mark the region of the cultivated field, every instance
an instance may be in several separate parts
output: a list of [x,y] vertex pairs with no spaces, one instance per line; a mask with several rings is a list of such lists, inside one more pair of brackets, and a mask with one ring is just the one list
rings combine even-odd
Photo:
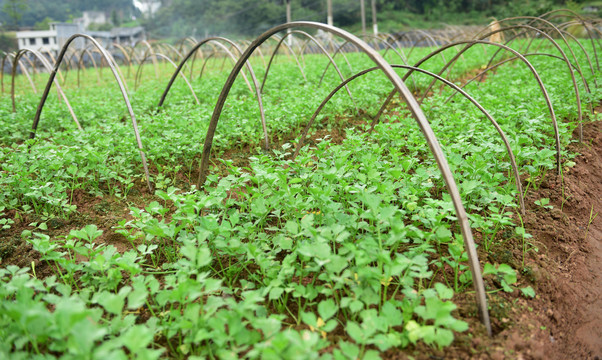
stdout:
[[[522,349],[500,349],[501,335],[520,321],[517,315],[533,312],[544,277],[534,275],[532,262],[546,255],[549,248],[531,234],[529,218],[576,204],[563,179],[577,166],[576,150],[591,142],[592,132],[579,130],[591,128],[602,93],[597,86],[600,45],[594,22],[583,23],[593,36],[573,36],[562,22],[581,20],[564,13],[562,18],[548,14],[547,20],[519,19],[500,23],[504,37],[495,39],[488,34],[457,34],[447,39],[413,37],[415,48],[395,37],[345,43],[338,28],[332,42],[295,33],[292,46],[282,44],[273,37],[252,54],[245,68],[240,54],[254,45],[239,44],[241,51],[222,39],[209,40],[190,58],[159,105],[175,68],[196,43],[190,39],[171,46],[157,44],[113,51],[112,60],[90,45],[88,53],[67,52],[56,78],[64,98],[53,84],[43,108],[38,106],[50,76],[30,53],[16,76],[4,72],[0,111],[0,278],[0,357],[13,359],[228,358],[396,358],[516,356]],[[578,235],[586,241],[599,210],[593,206]],[[402,78],[404,98],[395,93],[385,102]],[[297,23],[294,29],[312,32],[317,26]],[[539,195],[553,183],[557,197]],[[341,81],[376,66],[342,87]],[[37,110],[42,110],[36,130],[31,132]],[[234,82],[233,67],[243,69]]]

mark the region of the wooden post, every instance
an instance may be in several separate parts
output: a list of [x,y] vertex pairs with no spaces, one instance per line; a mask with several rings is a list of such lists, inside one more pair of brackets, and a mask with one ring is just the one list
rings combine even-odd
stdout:
[[378,28],[376,10],[376,0],[371,0],[372,15],[373,27],[373,31],[375,36],[378,36]]
[[[291,7],[290,0],[286,0],[286,21],[287,23],[291,22]],[[289,35],[287,37],[287,44],[290,46],[292,46],[292,35]],[[287,30],[288,35],[289,34],[290,34],[291,30],[289,27]]]
[[365,0],[360,0],[361,10],[361,15],[362,29],[362,33],[365,37],[366,35],[366,25],[365,6]]

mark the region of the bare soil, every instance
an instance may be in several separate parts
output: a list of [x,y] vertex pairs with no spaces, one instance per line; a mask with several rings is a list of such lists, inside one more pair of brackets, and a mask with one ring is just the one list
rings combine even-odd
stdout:
[[[464,334],[459,335],[452,346],[442,351],[420,346],[403,353],[388,353],[390,359],[547,359],[555,360],[576,359],[602,359],[602,218],[598,215],[602,208],[602,122],[586,123],[583,128],[584,142],[571,145],[573,151],[580,153],[574,160],[575,167],[564,167],[562,177],[550,171],[543,179],[538,179],[539,187],[529,191],[525,200],[527,209],[526,215],[522,217],[526,231],[534,237],[528,240],[538,250],[529,252],[522,263],[522,243],[508,242],[506,247],[490,254],[480,253],[481,262],[505,262],[520,270],[519,287],[530,285],[535,289],[537,295],[533,300],[522,296],[518,290],[511,294],[501,292],[488,294],[488,299],[494,334],[490,339],[477,319],[473,294],[459,295],[459,317],[470,321],[470,329]],[[549,198],[552,208],[545,208],[534,203],[541,198]],[[576,130],[573,139],[579,139]]]
[[[538,188],[529,190],[526,198],[527,212],[522,218],[527,232],[533,236],[528,242],[538,250],[528,252],[523,261],[522,243],[515,238],[507,241],[503,247],[490,254],[480,252],[481,262],[507,263],[520,270],[519,287],[532,286],[537,294],[534,299],[526,298],[517,290],[512,293],[497,292],[488,294],[494,334],[490,339],[478,319],[473,293],[459,294],[454,300],[459,306],[457,317],[470,321],[470,330],[458,335],[452,347],[440,350],[421,345],[404,350],[389,350],[382,357],[395,359],[602,359],[602,216],[597,216],[602,209],[602,122],[584,124],[584,143],[573,143],[572,150],[581,154],[574,159],[575,166],[563,170],[563,177],[551,172],[537,182]],[[144,206],[152,197],[142,184],[135,189],[139,196],[133,196],[133,203],[111,198],[103,198],[76,192],[73,197],[79,213],[68,220],[49,221],[48,234],[52,236],[66,235],[70,229],[79,228],[89,223],[96,223],[104,232],[99,240],[114,245],[122,252],[131,246],[124,237],[115,233],[114,227],[120,219],[129,219],[128,205]],[[11,264],[29,268],[33,262],[39,277],[52,272],[39,259],[39,254],[20,238],[21,230],[32,228],[29,224],[38,220],[34,218],[15,218],[13,213],[8,213],[16,222],[10,230],[0,230],[0,266],[5,267]],[[336,143],[344,139],[344,131],[329,129],[332,141]],[[535,200],[550,198],[551,209],[536,205]],[[318,132],[308,139],[308,144],[317,141],[326,133]],[[494,287],[491,279],[487,279],[490,289]]]
[[[602,219],[597,215],[602,209],[602,122],[584,124],[584,143],[573,145],[581,155],[575,159],[576,165],[572,168],[566,168],[562,177],[550,174],[538,191],[530,193],[527,201],[530,206],[525,222],[526,230],[532,234],[539,249],[538,256],[533,257],[529,263],[535,275],[538,296],[532,307],[537,309],[527,321],[535,324],[535,329],[517,342],[508,341],[507,345],[521,346],[522,350],[516,353],[526,358],[555,359],[602,359]],[[549,198],[554,207],[550,210],[537,209],[533,202],[541,198]],[[521,328],[522,322],[516,327]]]

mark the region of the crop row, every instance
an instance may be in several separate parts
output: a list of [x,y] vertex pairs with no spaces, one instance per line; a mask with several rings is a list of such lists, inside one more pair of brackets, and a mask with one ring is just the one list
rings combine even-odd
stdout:
[[[269,30],[241,52],[224,86],[218,57],[203,64],[203,78],[176,84],[177,70],[165,90],[146,75],[171,63],[140,68],[133,81],[140,84],[135,92],[126,90],[127,82],[109,54],[105,58],[119,84],[119,90],[68,89],[73,109],[83,109],[80,124],[65,121],[72,112],[57,102],[45,103],[57,71],[52,71],[42,97],[22,92],[12,113],[18,80],[24,89],[26,78],[13,76],[13,101],[4,97],[0,110],[8,130],[2,137],[2,185],[10,190],[1,197],[6,232],[21,218],[38,220],[17,236],[32,244],[52,276],[36,276],[36,268],[2,268],[1,336],[5,341],[0,351],[16,354],[86,354],[93,357],[159,356],[258,357],[297,355],[343,358],[374,357],[378,352],[422,342],[439,347],[450,345],[455,333],[465,331],[469,324],[454,317],[453,296],[474,285],[484,332],[491,333],[485,288],[469,221],[480,234],[479,254],[490,260],[482,266],[491,286],[516,294],[518,264],[495,263],[487,254],[497,248],[519,244],[524,259],[532,245],[524,228],[512,226],[521,219],[523,193],[538,185],[550,168],[561,172],[573,156],[564,150],[573,129],[585,120],[580,107],[593,105],[601,98],[595,83],[597,70],[588,54],[596,52],[596,43],[563,36],[562,26],[528,18],[525,23],[498,30],[513,34],[505,45],[483,40],[458,41],[439,50],[414,49],[415,67],[384,60],[388,49],[377,50],[347,32],[316,23],[291,23]],[[283,55],[269,60],[272,70],[258,66],[261,57],[250,58],[262,42],[288,28],[321,28],[355,45],[360,52],[338,52],[362,71],[332,66],[338,47],[329,55],[299,53],[304,61]],[[121,205],[143,193],[142,181],[157,189],[151,202],[130,207],[130,216],[121,216],[110,230],[92,224],[61,234],[61,223],[78,217],[75,198],[80,192],[122,199]],[[100,241],[106,231],[115,232],[131,245],[126,252]],[[24,141],[24,127],[33,119],[36,138]],[[448,86],[437,94],[430,81],[436,77]],[[311,140],[292,142],[302,128],[304,136],[318,130]],[[489,76],[486,82],[470,81],[466,73]],[[452,82],[440,76],[454,64],[455,75]],[[344,134],[345,140],[320,138],[332,131]],[[209,172],[211,148],[221,157]],[[129,116],[137,137],[132,138],[124,121]],[[253,85],[238,77],[245,66]],[[522,294],[532,296],[532,289],[523,282]],[[126,101],[127,114],[117,104],[120,96]],[[465,100],[452,98],[463,87]],[[45,124],[36,129],[43,108]],[[135,156],[142,155],[144,175]],[[347,95],[334,93],[348,85]],[[500,47],[510,56],[494,53]],[[416,101],[418,93],[431,96]],[[87,72],[89,82],[99,81]]]

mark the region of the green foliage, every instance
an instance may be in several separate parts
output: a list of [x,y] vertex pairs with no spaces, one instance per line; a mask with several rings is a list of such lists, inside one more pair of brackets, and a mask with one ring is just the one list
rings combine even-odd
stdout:
[[12,51],[16,51],[18,48],[17,40],[14,32],[0,32],[0,51],[6,52],[7,53]]
[[538,206],[544,209],[551,209],[554,207],[548,203],[550,203],[550,199],[548,198],[542,198],[540,199],[535,201],[534,203]]
[[[269,28],[285,22],[285,1],[263,0],[203,0],[199,1],[187,0],[173,0],[164,5],[155,16],[144,24],[151,33],[161,36],[184,37],[191,34],[201,37],[205,34],[226,34],[232,36],[256,36]],[[497,0],[482,1],[402,0],[377,0],[376,5],[380,32],[396,32],[409,28],[441,28],[441,24],[475,24],[484,25],[489,22],[491,17],[501,19],[519,14],[527,16],[536,16],[557,7],[563,7],[565,2],[554,0],[525,2],[518,0],[507,1]],[[355,0],[332,0],[333,16],[334,25],[359,31],[361,22],[360,2]],[[292,20],[305,20],[325,22],[327,13],[326,1],[291,0]],[[366,0],[366,16],[369,23],[372,16],[370,2]]]
[[50,29],[50,24],[56,20],[54,20],[49,17],[45,17],[44,19],[34,24],[34,30],[46,30]]
[[2,6],[2,12],[7,21],[9,29],[15,30],[18,29],[20,21],[23,15],[23,12],[28,8],[28,4],[26,0],[4,0]]
[[[48,18],[58,21],[68,21],[73,18],[81,16],[83,11],[106,11],[108,16],[112,10],[123,12],[124,16],[129,16],[136,13],[132,0],[96,0],[92,2],[85,0],[67,0],[58,2],[53,0],[4,0],[3,10],[0,14],[0,21],[4,23],[8,23],[12,24],[15,19],[13,13],[15,12],[20,16],[17,20],[19,26],[27,26],[32,27]],[[26,6],[21,5],[26,3]]]
[[[40,258],[32,267],[0,267],[0,358],[54,356],[68,358],[316,358],[322,356],[340,359],[377,358],[381,352],[421,342],[440,349],[450,345],[457,334],[468,330],[467,322],[457,318],[454,296],[470,288],[472,279],[450,196],[418,126],[396,100],[370,136],[358,116],[353,127],[347,121],[356,111],[347,94],[338,94],[318,118],[310,138],[294,162],[289,157],[294,144],[284,140],[300,132],[318,104],[340,80],[331,69],[317,86],[326,61],[322,56],[305,55],[307,81],[287,56],[277,58],[262,95],[273,150],[261,151],[262,135],[256,104],[242,80],[235,83],[218,127],[209,178],[202,190],[190,185],[196,180],[202,143],[218,93],[229,70],[221,67],[221,58],[208,63],[203,77],[192,80],[201,104],[194,105],[186,88],[177,82],[162,111],[154,111],[165,78],[155,80],[152,67],[143,68],[141,87],[130,91],[156,188],[155,194],[145,193],[140,161],[130,124],[123,121],[124,111],[119,92],[107,83],[100,95],[94,71],[82,72],[82,88],[70,84],[71,73],[64,86],[85,129],[78,132],[63,104],[50,97],[35,140],[26,140],[39,95],[29,93],[26,80],[17,77],[17,111],[13,114],[10,99],[0,99],[0,122],[5,130],[0,136],[0,222],[4,229],[18,225],[27,229],[20,235]],[[515,224],[516,194],[505,148],[492,126],[462,98],[444,103],[450,93],[446,90],[425,100],[423,106],[456,177],[473,229],[482,235],[481,250],[494,251],[507,246],[505,233],[521,242],[526,253],[530,248],[528,232]],[[551,124],[537,85],[525,66],[505,66],[485,82],[471,85],[466,89],[488,109],[507,134],[523,178],[535,185],[547,170],[555,168]],[[566,91],[567,77],[550,58],[532,61],[547,85],[558,116],[568,120],[559,126],[564,149],[573,129],[574,96]],[[382,74],[374,73],[351,84],[358,107],[369,114],[375,113],[391,87]],[[488,291],[514,291],[520,280],[514,268],[505,264],[484,264]],[[480,49],[473,49],[450,75],[455,80],[489,60]],[[371,65],[367,58],[349,52],[348,59],[358,69]],[[408,81],[418,92],[429,84],[428,78],[417,76]],[[78,225],[56,230],[52,225],[59,220]],[[430,49],[415,49],[412,60],[420,59]],[[130,245],[119,250],[111,242],[115,237]],[[439,69],[443,59],[434,59],[426,68]],[[77,208],[93,198],[95,210]],[[532,288],[520,289],[525,298],[535,296]],[[397,62],[396,54],[388,53],[387,60]],[[334,140],[324,134],[345,135]],[[353,72],[342,65],[346,77]]]
[[496,269],[492,264],[488,263],[484,265],[483,276],[490,275],[494,275],[496,280],[501,286],[504,291],[508,292],[512,292],[515,290],[510,286],[517,282],[517,276],[516,272],[513,268],[506,264],[500,264]]
[[535,293],[534,289],[530,286],[528,286],[520,289],[522,294],[526,297],[530,298],[534,298],[536,294]]

